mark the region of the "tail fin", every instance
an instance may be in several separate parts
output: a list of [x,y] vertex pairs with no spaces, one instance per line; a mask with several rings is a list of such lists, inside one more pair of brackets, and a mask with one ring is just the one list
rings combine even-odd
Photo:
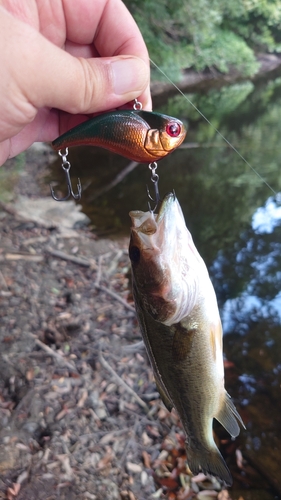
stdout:
[[217,447],[214,447],[209,450],[205,449],[207,448],[196,449],[192,447],[192,443],[189,444],[187,451],[188,460],[188,464],[191,471],[195,475],[201,472],[212,475],[224,482],[226,486],[231,486],[233,481],[229,470],[224,460]]

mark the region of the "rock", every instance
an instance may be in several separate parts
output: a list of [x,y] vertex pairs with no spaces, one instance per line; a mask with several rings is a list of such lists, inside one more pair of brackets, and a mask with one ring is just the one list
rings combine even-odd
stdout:
[[89,218],[81,212],[81,205],[78,205],[72,200],[62,202],[58,202],[52,199],[51,197],[34,199],[26,196],[19,195],[16,201],[10,208],[20,217],[28,221],[32,221],[46,228],[57,228],[64,237],[73,237],[77,235],[75,228],[80,227],[89,223]]

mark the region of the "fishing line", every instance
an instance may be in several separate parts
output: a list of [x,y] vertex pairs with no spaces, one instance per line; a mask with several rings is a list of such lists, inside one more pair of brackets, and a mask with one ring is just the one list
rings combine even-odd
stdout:
[[187,101],[201,116],[212,128],[226,143],[242,160],[257,176],[273,193],[276,197],[278,193],[268,184],[268,183],[262,176],[243,156],[236,148],[235,146],[231,144],[228,140],[209,120],[186,95],[180,89],[169,77],[150,57],[150,61],[157,69],[174,87]]

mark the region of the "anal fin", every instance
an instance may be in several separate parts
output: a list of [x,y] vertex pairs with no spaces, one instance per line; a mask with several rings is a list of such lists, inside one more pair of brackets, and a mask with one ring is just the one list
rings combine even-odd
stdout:
[[240,432],[240,428],[238,422],[245,428],[243,421],[231,399],[227,392],[225,392],[223,403],[221,407],[219,412],[214,416],[228,432],[234,438],[238,436]]

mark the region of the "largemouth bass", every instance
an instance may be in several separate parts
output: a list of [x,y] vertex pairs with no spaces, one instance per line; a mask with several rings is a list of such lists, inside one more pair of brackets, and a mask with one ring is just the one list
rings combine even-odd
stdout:
[[86,121],[68,131],[53,141],[52,145],[55,150],[59,150],[66,147],[85,145],[89,145],[98,146],[114,152],[134,161],[144,163],[150,163],[159,160],[169,154],[182,143],[186,135],[186,129],[183,123],[178,119],[159,113],[145,111],[129,110],[121,110],[104,113]]
[[232,485],[232,479],[228,468],[214,441],[212,428],[214,418],[222,424],[232,437],[236,437],[240,431],[237,421],[244,425],[240,416],[225,389],[222,344],[222,329],[216,297],[207,269],[193,242],[192,237],[186,226],[180,204],[172,192],[166,196],[162,202],[158,213],[137,211],[130,212],[132,223],[129,251],[133,277],[133,290],[137,314],[144,342],[153,368],[156,384],[164,404],[170,411],[173,407],[177,410],[186,434],[187,456],[188,464],[193,474],[203,472],[217,477],[227,485]]

